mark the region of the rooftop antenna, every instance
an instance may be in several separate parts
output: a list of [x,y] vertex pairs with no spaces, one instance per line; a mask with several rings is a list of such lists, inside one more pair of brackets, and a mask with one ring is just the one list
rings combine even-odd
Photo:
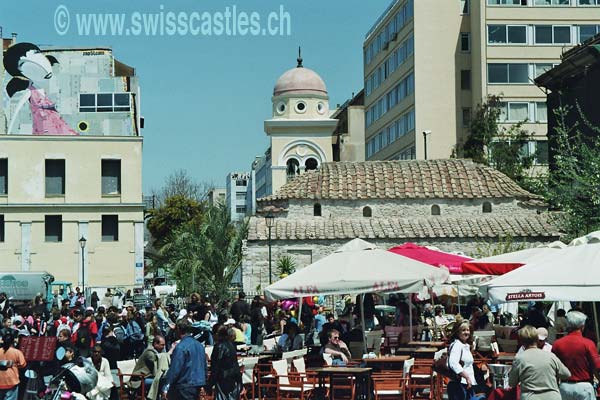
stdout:
[[298,63],[297,68],[302,68],[303,66],[303,60],[301,54],[301,48],[299,45],[298,52],[298,56],[297,61]]

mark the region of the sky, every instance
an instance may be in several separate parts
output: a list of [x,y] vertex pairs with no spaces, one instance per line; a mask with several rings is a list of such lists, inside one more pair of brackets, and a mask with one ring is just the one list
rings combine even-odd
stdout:
[[[363,87],[362,47],[365,35],[392,0],[247,0],[235,2],[216,0],[143,0],[96,1],[64,0],[32,0],[4,1],[0,2],[0,24],[5,38],[16,31],[19,41],[35,43],[40,46],[111,46],[116,59],[136,68],[141,88],[141,113],[144,118],[143,189],[145,194],[162,185],[168,175],[179,169],[184,169],[199,182],[225,188],[225,178],[229,172],[249,171],[252,161],[269,147],[263,127],[264,120],[271,117],[271,99],[274,83],[285,71],[296,66],[298,46],[302,47],[304,66],[315,70],[324,80],[328,89],[331,109],[344,102]],[[106,26],[93,25],[93,19],[107,22]],[[86,30],[85,21],[91,22]]]

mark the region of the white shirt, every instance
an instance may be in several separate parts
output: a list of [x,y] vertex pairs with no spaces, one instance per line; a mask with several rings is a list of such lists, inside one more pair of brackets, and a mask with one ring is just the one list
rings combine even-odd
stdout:
[[[460,340],[456,339],[450,346],[448,358],[449,366],[455,373],[459,374],[464,371],[465,371],[471,383],[476,384],[473,365],[474,361],[472,354],[470,350],[470,346],[467,342],[463,344]],[[466,378],[461,377],[461,383],[467,384]],[[460,364],[461,360],[463,365]]]

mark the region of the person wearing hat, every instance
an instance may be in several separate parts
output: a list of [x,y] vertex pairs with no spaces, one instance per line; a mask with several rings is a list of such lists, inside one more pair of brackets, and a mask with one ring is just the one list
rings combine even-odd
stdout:
[[519,330],[519,339],[525,349],[516,356],[509,374],[509,385],[514,388],[520,383],[522,400],[561,400],[561,394],[559,390],[558,381],[569,379],[572,374],[556,355],[551,352],[542,350],[539,346],[540,331],[529,324]]
[[224,325],[234,330],[235,336],[234,341],[236,345],[241,345],[246,344],[246,338],[238,323],[232,318],[229,318],[225,323]]
[[[544,351],[551,352],[552,350],[552,345],[548,343],[547,344],[548,330],[545,328],[541,327],[536,329],[537,335],[537,347],[542,350]],[[521,353],[525,350],[525,346],[523,344],[519,349],[517,353],[517,355]]]

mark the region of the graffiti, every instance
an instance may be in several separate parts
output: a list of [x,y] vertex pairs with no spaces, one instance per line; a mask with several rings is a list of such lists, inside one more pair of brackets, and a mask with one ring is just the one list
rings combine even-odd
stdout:
[[44,88],[53,75],[52,65],[59,63],[54,57],[44,55],[36,45],[29,43],[17,43],[7,49],[4,54],[3,63],[6,71],[13,77],[6,86],[6,92],[10,99],[18,93],[22,94],[13,113],[8,128],[8,133],[14,133],[14,126],[20,112],[28,101],[31,112],[32,124],[32,135],[78,135],[61,117],[54,102],[48,98]]

